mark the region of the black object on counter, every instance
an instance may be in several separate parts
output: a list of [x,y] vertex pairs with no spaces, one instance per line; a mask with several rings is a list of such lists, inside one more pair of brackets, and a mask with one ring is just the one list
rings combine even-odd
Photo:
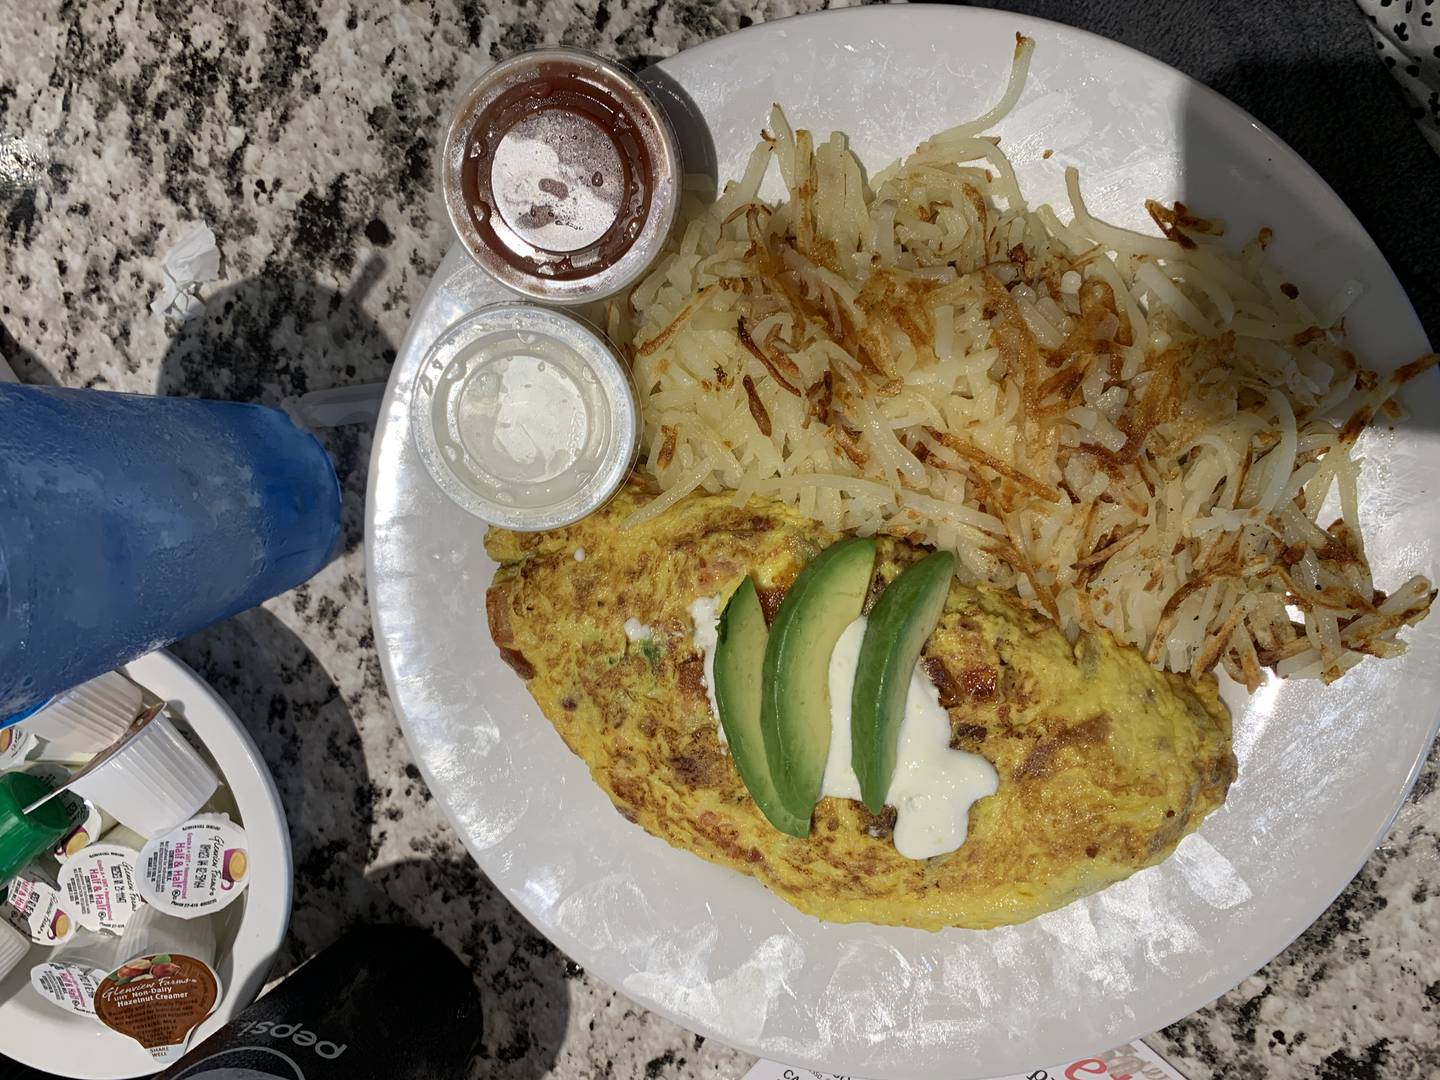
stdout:
[[163,1073],[161,1080],[446,1080],[463,1078],[481,1034],[480,1000],[469,970],[442,944],[423,930],[399,926],[364,926],[351,931]]

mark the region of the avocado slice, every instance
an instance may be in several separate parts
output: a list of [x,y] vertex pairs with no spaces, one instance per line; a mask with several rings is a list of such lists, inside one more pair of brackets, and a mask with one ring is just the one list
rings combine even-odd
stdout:
[[845,538],[829,546],[807,564],[792,584],[773,620],[763,659],[761,725],[771,776],[780,799],[793,816],[804,820],[801,836],[809,835],[811,817],[820,792],[831,735],[831,705],[829,697],[828,670],[831,654],[842,631],[860,615],[872,575],[876,548],[873,539]]
[[907,693],[922,648],[935,629],[947,598],[954,567],[954,556],[949,552],[937,550],[911,565],[890,582],[871,611],[857,660],[851,707],[852,765],[860,784],[863,804],[874,814],[882,811],[895,768],[899,732],[905,713]]
[[761,727],[762,666],[769,634],[754,583],[748,576],[729,599],[718,623],[713,669],[719,718],[732,755],[745,786],[766,818],[780,831],[802,837],[809,833],[809,821],[790,812],[780,799],[772,780]]

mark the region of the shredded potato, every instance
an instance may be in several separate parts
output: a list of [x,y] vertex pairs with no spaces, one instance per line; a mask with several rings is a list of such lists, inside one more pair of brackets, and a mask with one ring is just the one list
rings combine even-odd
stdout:
[[[1359,530],[1355,440],[1379,413],[1396,416],[1395,391],[1438,360],[1432,353],[1379,378],[1343,347],[1341,316],[1359,292],[1354,282],[1313,304],[1264,260],[1269,229],[1236,252],[1221,241],[1223,226],[1176,205],[1146,204],[1160,237],[1100,222],[1085,207],[1076,170],[1065,171],[1073,219],[1066,225],[1050,206],[1028,208],[997,140],[983,134],[1018,101],[1034,43],[1018,35],[1012,74],[1001,101],[981,118],[935,136],[867,182],[840,133],[818,144],[776,107],[743,175],[708,206],[687,195],[685,222],[652,273],[606,313],[605,325],[630,356],[646,422],[642,465],[663,490],[634,520],[654,516],[694,489],[776,497],[835,530],[896,535],[955,551],[961,577],[1013,590],[1072,634],[1104,627],[1164,668],[1198,675],[1219,666],[1254,691],[1267,667],[1284,677],[1335,680],[1366,655],[1392,657],[1405,651],[1396,631],[1424,617],[1435,595],[1428,579],[1414,576],[1388,596],[1373,586]],[[778,167],[789,197],[773,206],[758,194],[769,169]],[[1327,499],[1341,516],[1324,527],[1317,521]]]

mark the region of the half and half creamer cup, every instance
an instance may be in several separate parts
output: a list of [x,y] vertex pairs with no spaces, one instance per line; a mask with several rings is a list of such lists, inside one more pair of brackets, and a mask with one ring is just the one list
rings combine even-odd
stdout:
[[95,1018],[94,996],[101,982],[109,971],[116,966],[124,946],[121,939],[113,936],[81,933],[50,955],[45,962],[34,965],[30,971],[31,986],[42,999],[69,1014]]
[[63,863],[81,850],[96,843],[117,824],[115,820],[103,810],[72,792],[66,792],[65,795],[80,803],[77,815],[80,819],[73,829],[56,846],[52,853],[56,860]]
[[[58,841],[50,853],[56,860],[63,863],[71,854],[83,847],[95,842],[107,831],[115,825],[113,818],[76,793],[67,789],[60,792],[56,799],[65,809],[71,823],[70,831]],[[35,762],[25,766],[22,772],[41,781],[51,791],[65,787],[71,779],[71,770],[65,766],[54,762]]]
[[193,1030],[210,1015],[222,997],[222,987],[213,967],[216,944],[213,926],[207,922],[182,920],[147,906],[135,914],[123,940],[125,960],[103,976],[95,993],[95,1009],[98,1019],[110,1028],[139,1042],[159,1063],[166,1064],[183,1055]]
[[31,943],[49,947],[60,946],[72,939],[76,931],[76,923],[66,910],[63,896],[56,881],[33,864],[11,880],[0,911],[9,925],[27,937]]
[[24,762],[37,745],[35,737],[27,727],[23,728],[18,725],[0,729],[0,769],[12,768]]
[[85,847],[67,860],[59,874],[59,884],[63,893],[63,901],[73,918],[83,929],[119,935],[132,915],[144,902],[136,886],[135,875],[138,853],[135,849],[112,843],[101,843]]
[[246,888],[249,879],[248,848],[244,830],[223,814],[207,814],[197,816],[164,836],[149,841],[140,853],[137,878],[140,896],[159,911],[184,919],[193,919],[218,912],[233,902]]

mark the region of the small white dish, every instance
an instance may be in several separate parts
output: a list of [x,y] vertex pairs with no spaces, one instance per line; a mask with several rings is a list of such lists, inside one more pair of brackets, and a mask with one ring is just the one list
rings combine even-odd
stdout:
[[[205,750],[225,784],[216,804],[246,829],[250,856],[250,886],[243,897],[214,920],[217,937],[217,973],[226,992],[215,1013],[194,1031],[192,1045],[214,1033],[257,997],[282,942],[290,914],[293,870],[288,830],[278,793],[255,744],[228,706],[190,669],[163,650],[128,665],[127,670],[134,679],[168,701]],[[69,1016],[43,1001],[29,984],[29,967],[44,960],[50,950],[35,946],[0,983],[0,1046],[8,1057],[45,1072],[85,1080],[113,1080],[150,1075],[161,1068],[137,1043],[88,1018]]]
[[218,779],[201,756],[181,735],[163,710],[93,770],[87,770],[70,784],[70,790],[109,813],[122,824],[149,839],[166,834],[195,814],[217,790]]

